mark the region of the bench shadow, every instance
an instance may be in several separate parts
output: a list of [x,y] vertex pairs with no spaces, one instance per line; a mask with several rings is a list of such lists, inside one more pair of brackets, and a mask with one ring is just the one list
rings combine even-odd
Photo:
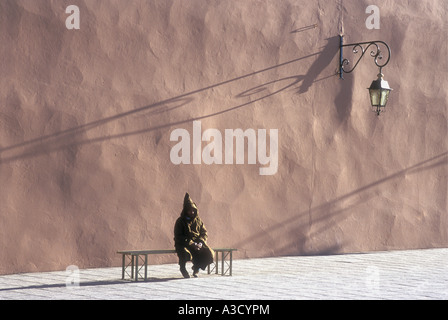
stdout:
[[180,277],[173,277],[161,278],[151,277],[144,281],[143,280],[135,281],[131,279],[123,279],[105,280],[101,280],[81,282],[77,285],[70,286],[65,283],[47,284],[32,285],[26,286],[15,287],[5,288],[0,288],[0,292],[5,291],[25,290],[38,289],[61,288],[65,287],[70,290],[75,289],[79,287],[107,286],[108,285],[133,284],[150,283],[167,282],[177,280],[182,280],[185,278]]

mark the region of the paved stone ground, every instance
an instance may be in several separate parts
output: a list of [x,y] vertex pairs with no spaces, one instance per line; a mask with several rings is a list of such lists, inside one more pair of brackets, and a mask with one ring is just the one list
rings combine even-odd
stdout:
[[95,300],[152,299],[165,300],[174,299],[213,300],[217,299],[238,300],[354,299],[448,299],[448,248],[442,249],[378,252],[374,253],[325,256],[304,256],[233,260],[233,277],[202,273],[199,278],[182,279],[176,264],[162,265],[153,265],[149,267],[149,282],[133,282],[121,279],[121,268],[104,268],[79,270],[79,285],[72,286],[71,280],[76,278],[76,271],[70,275],[67,271],[17,274],[0,276],[0,299],[31,299],[36,300],[69,299]]

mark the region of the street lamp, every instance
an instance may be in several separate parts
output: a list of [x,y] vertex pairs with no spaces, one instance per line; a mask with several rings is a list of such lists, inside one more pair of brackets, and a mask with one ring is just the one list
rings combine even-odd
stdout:
[[373,81],[370,87],[368,88],[369,92],[372,109],[378,116],[383,112],[386,106],[390,91],[393,90],[389,86],[388,82],[383,79],[383,75],[380,70],[380,72],[378,75],[378,79]]
[[[372,51],[370,52],[370,56],[373,57],[375,65],[379,68],[378,78],[372,82],[371,86],[368,88],[372,110],[379,116],[381,112],[384,112],[391,89],[387,81],[383,80],[382,68],[387,65],[390,60],[390,56],[391,52],[389,47],[384,41],[375,41],[347,44],[343,44],[343,36],[340,34],[340,58],[339,71],[340,79],[343,79],[343,73],[351,73],[357,66],[360,60],[363,58],[369,47],[372,47]],[[343,58],[343,48],[348,46],[353,47],[352,52],[356,55],[361,49],[361,54],[360,56],[352,68],[347,70],[343,67],[350,64],[349,60]],[[386,47],[388,55],[386,61],[382,64],[383,56],[380,48],[380,44],[382,44]]]

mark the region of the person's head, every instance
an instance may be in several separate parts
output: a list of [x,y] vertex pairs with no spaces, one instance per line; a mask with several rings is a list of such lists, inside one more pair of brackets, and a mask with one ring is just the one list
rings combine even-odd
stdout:
[[183,209],[183,215],[188,219],[193,219],[197,214],[198,210],[196,205],[190,197],[191,196],[187,193],[186,193],[184,198]]
[[193,219],[195,217],[196,213],[196,211],[191,207],[187,209],[185,214],[186,214],[187,217],[191,219]]

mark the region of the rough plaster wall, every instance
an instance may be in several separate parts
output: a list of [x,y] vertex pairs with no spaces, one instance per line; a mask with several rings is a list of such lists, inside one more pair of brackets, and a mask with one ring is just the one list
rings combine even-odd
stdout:
[[[380,30],[367,30],[365,9],[372,1],[194,0],[187,1],[111,0],[0,0],[0,184],[0,273],[65,269],[70,264],[82,267],[119,266],[120,259],[115,252],[121,249],[172,248],[173,225],[181,210],[183,195],[187,190],[199,205],[200,215],[209,229],[210,245],[238,247],[237,258],[286,255],[327,254],[381,250],[440,247],[448,246],[447,195],[447,41],[447,1],[376,1],[381,13]],[[278,173],[270,176],[259,176],[260,164],[173,165],[170,160],[171,132],[180,127],[192,132],[193,120],[200,120],[204,129],[278,129]],[[338,65],[338,34],[343,29],[346,43],[380,39],[390,44],[393,58],[383,72],[393,89],[386,112],[378,118],[369,109],[367,88],[378,72],[368,57],[342,82],[335,73]],[[66,6],[78,5],[81,17],[81,30],[66,30]],[[152,263],[175,262],[175,256],[159,256]]]

